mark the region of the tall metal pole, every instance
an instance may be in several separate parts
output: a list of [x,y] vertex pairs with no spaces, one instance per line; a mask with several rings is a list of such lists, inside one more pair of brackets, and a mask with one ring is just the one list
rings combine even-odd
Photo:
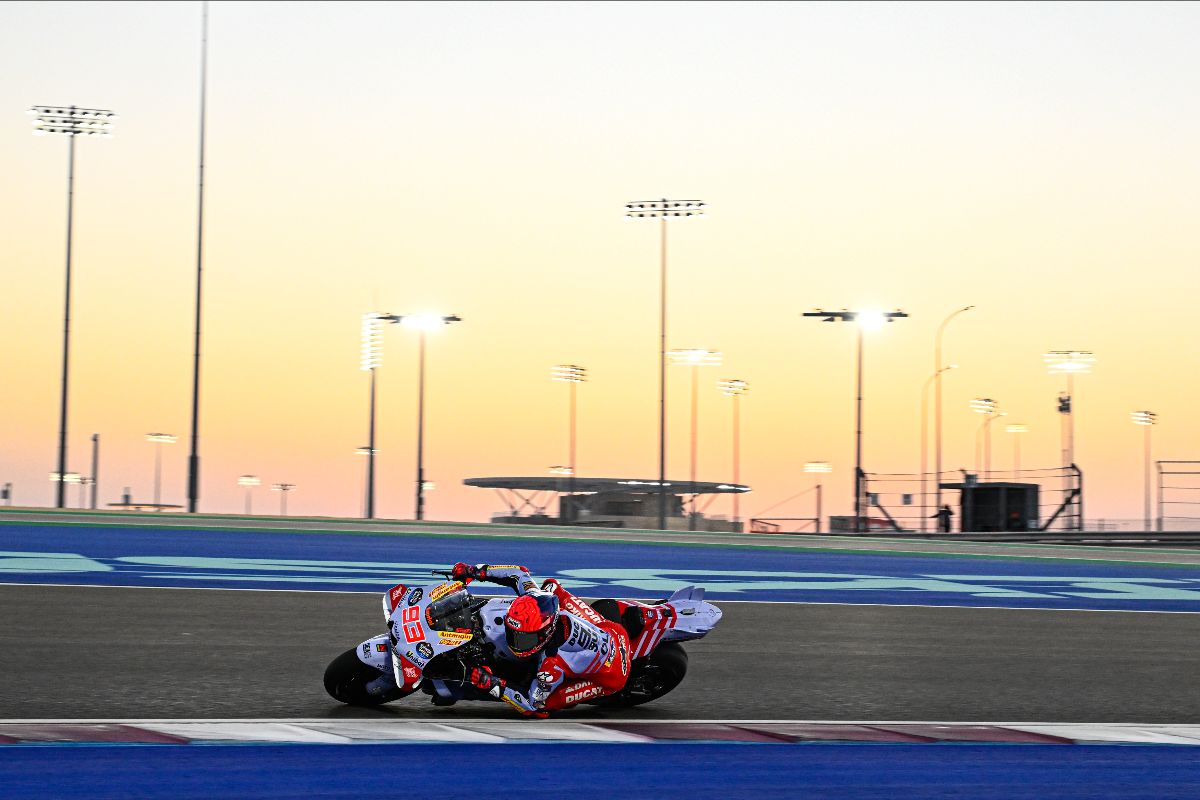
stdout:
[[66,504],[66,495],[65,482],[62,478],[66,473],[67,451],[67,430],[70,326],[72,273],[73,179],[75,156],[75,135],[69,135],[68,194],[66,262],[65,301],[60,410],[60,422],[58,456],[58,474],[56,504],[56,508],[64,508]]
[[689,531],[695,531],[697,458],[698,420],[698,366],[692,365],[691,394],[691,419],[690,442],[690,488],[691,496],[689,514]]
[[667,340],[667,221],[664,215],[660,220],[660,345],[658,360],[660,384],[659,389],[659,475],[658,498],[658,529],[666,530],[666,362]]
[[816,483],[816,533],[821,533],[822,508],[822,483]]
[[1020,432],[1016,432],[1014,435],[1014,470],[1015,480],[1020,481],[1021,475],[1020,440]]
[[99,461],[98,457],[99,445],[99,434],[92,434],[92,446],[91,493],[91,501],[90,506],[92,510],[97,509],[98,473],[98,467]]
[[1148,532],[1152,530],[1151,525],[1151,495],[1150,491],[1151,475],[1151,431],[1152,425],[1144,425],[1144,530]]
[[660,219],[660,314],[659,357],[659,468],[658,493],[658,529],[666,529],[666,386],[667,290],[667,217],[703,216],[705,203],[697,200],[663,200],[633,202],[625,204],[626,218]]
[[371,520],[374,516],[375,457],[376,405],[376,367],[369,369],[370,375],[369,433],[366,502],[365,517]]
[[1070,403],[1067,416],[1066,464],[1071,465],[1075,463],[1074,442],[1075,438],[1074,431],[1074,414],[1076,406],[1073,385],[1074,387],[1074,377],[1073,373],[1067,372],[1067,392]]
[[[740,486],[740,408],[739,404],[740,394],[736,393],[732,396],[733,404],[733,481],[736,486]],[[743,531],[740,517],[740,491],[734,490],[733,497],[734,522],[738,533]]]
[[415,519],[419,521],[424,519],[424,508],[423,443],[425,381],[425,331],[421,330],[419,336],[419,370],[418,393],[418,421],[417,444],[416,505]]
[[154,503],[156,507],[156,511],[161,511],[160,497],[161,475],[161,455],[162,441],[155,441],[155,472],[154,495]]
[[855,518],[855,533],[862,532],[862,494],[863,490],[862,449],[862,438],[863,428],[862,417],[863,395],[863,326],[857,325],[857,387],[856,410],[856,432],[855,455],[856,459],[854,500]]
[[[568,489],[572,498],[575,493],[576,479],[576,381],[569,381],[569,465],[570,472]],[[566,522],[574,521],[573,517]],[[570,513],[574,513],[573,505]]]
[[208,1],[202,2],[202,38],[200,104],[197,239],[195,311],[193,375],[191,440],[189,460],[188,495],[188,513],[196,513],[199,493],[199,465],[198,442],[199,420],[200,364],[202,303],[203,251],[204,193],[205,138],[206,128],[206,82],[207,58]]
[[942,336],[947,325],[958,315],[974,308],[974,305],[968,305],[953,312],[944,319],[937,330],[935,338],[935,480],[936,508],[940,510],[942,506],[941,484],[942,468],[942,394],[941,371],[943,366],[942,361]]

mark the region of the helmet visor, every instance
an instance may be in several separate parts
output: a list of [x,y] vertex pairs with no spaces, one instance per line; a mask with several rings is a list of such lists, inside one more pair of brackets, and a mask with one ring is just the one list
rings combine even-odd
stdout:
[[530,653],[538,649],[547,638],[548,630],[544,629],[537,631],[518,631],[506,627],[506,641],[513,653],[518,655]]

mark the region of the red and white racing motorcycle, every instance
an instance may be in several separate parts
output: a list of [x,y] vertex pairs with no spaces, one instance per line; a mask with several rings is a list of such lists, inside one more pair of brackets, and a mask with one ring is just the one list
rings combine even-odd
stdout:
[[[496,657],[483,629],[500,623],[514,597],[475,597],[461,582],[451,580],[428,586],[397,585],[383,595],[383,608],[389,633],[374,637],[334,658],[325,671],[324,684],[328,694],[343,703],[375,707],[421,691],[437,705],[449,705],[461,700],[495,701],[493,697],[473,687],[468,679],[472,666],[485,666],[512,685],[529,685],[538,658],[522,663]],[[679,590],[666,599],[650,604],[635,600],[602,599],[586,604],[551,578],[542,587],[557,594],[561,609],[596,624],[606,619],[624,626],[632,648],[630,674],[623,690],[601,697],[597,686],[581,692],[569,702],[619,707],[634,706],[657,699],[674,689],[686,675],[688,657],[679,642],[704,637],[720,620],[723,612],[703,599],[704,589],[690,586]],[[450,572],[433,571],[438,574],[450,577]]]

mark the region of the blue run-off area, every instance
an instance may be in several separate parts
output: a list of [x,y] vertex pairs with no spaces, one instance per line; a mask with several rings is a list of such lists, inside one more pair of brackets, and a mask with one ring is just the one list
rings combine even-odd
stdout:
[[49,745],[11,746],[0,749],[0,791],[7,800],[41,800],[48,797],[145,798],[355,798],[376,794],[379,785],[392,785],[397,796],[432,797],[454,793],[491,797],[511,794],[514,786],[531,797],[569,797],[576,800],[647,797],[728,800],[735,798],[830,798],[856,800],[970,798],[974,800],[1193,800],[1200,795],[1200,748],[1191,746],[1049,745],[658,744],[510,743],[502,745],[458,743],[454,744],[270,745]]
[[728,600],[905,605],[1200,612],[1200,568],[1062,560],[899,555],[888,553],[632,544],[627,542],[539,540],[453,535],[371,535],[214,530],[208,529],[0,524],[0,583],[382,592],[397,582],[431,584],[430,569],[446,568],[455,562],[524,564],[538,577],[555,577],[585,597],[615,596],[657,598],[689,583],[704,586],[711,598]]

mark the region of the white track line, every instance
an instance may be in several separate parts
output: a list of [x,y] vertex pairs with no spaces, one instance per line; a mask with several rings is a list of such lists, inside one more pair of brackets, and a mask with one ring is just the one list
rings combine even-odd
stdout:
[[[1118,613],[1194,615],[1200,611],[1141,609],[1055,608],[1016,606],[964,605],[900,603],[859,603],[849,602],[734,599],[712,598],[714,604],[734,603],[741,604],[866,607],[891,608],[939,608],[973,610],[1071,612],[1082,613]],[[0,586],[41,586],[59,588],[95,588],[161,590],[252,592],[303,593],[349,595],[378,595],[384,592],[372,590],[336,590],[272,589],[241,587],[187,586],[145,586],[139,585],[1,582]],[[507,594],[485,595],[479,592],[479,596],[508,596]],[[645,599],[660,599],[660,595],[652,595]],[[631,595],[621,594],[630,599],[640,599]]]

